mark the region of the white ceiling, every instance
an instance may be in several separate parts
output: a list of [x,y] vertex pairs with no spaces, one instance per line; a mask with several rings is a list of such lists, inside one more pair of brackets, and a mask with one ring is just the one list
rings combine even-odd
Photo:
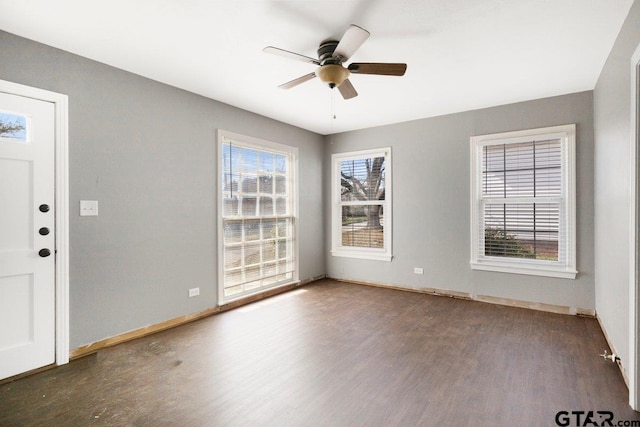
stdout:
[[[633,0],[175,0],[0,0],[0,29],[74,53],[321,134],[327,134],[593,89]],[[316,58],[318,44],[327,38],[339,39],[352,22],[370,31],[371,36],[348,62],[405,62],[409,65],[404,77],[354,75],[350,78],[360,96],[347,101],[316,79],[286,91],[276,86],[315,70],[313,65],[263,53],[262,48],[271,45]]]

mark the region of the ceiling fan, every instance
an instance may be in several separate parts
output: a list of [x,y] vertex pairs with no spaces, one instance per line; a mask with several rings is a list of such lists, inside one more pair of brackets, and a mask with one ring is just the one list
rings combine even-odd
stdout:
[[342,62],[347,61],[368,38],[370,34],[367,30],[352,24],[348,28],[340,41],[330,40],[323,41],[318,48],[318,59],[299,54],[271,46],[265,47],[264,52],[281,56],[288,58],[313,64],[320,67],[315,71],[278,86],[283,89],[290,89],[302,83],[317,77],[331,88],[337,87],[344,99],[350,99],[358,95],[349,78],[350,74],[367,74],[397,76],[404,76],[407,66],[403,63],[352,63],[345,67]]

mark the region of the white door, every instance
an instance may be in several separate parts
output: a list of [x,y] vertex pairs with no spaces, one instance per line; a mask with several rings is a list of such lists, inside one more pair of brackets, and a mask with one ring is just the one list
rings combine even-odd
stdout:
[[0,379],[54,363],[55,355],[55,217],[54,195],[55,111],[52,103],[0,92],[0,120],[5,126],[0,138]]

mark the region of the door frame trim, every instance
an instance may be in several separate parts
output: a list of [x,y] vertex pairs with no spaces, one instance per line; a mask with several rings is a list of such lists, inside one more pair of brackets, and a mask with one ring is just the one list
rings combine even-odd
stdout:
[[629,362],[628,366],[629,392],[629,405],[636,411],[640,410],[640,367],[638,359],[640,352],[640,292],[639,288],[640,244],[639,240],[640,222],[640,156],[640,43],[631,57],[630,84],[631,91],[630,143],[630,206],[629,289]]
[[56,228],[55,261],[55,365],[61,365],[69,362],[69,203],[68,120],[68,96],[66,95],[24,85],[3,80],[0,80],[0,92],[21,96],[53,103],[55,114],[54,120],[55,126],[55,221]]

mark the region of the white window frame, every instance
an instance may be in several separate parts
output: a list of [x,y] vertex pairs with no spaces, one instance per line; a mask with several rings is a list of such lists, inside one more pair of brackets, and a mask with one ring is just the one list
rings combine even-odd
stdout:
[[[268,290],[299,283],[299,256],[298,233],[298,186],[298,148],[261,139],[218,129],[217,134],[217,165],[215,169],[217,176],[217,212],[218,222],[217,226],[218,236],[218,305],[224,305],[237,300],[262,293]],[[224,253],[223,196],[221,163],[223,158],[222,149],[224,143],[235,142],[244,147],[249,147],[258,150],[270,151],[288,154],[290,156],[289,173],[290,179],[288,191],[291,195],[289,208],[292,221],[292,229],[293,261],[294,265],[291,279],[285,282],[278,282],[271,285],[259,287],[254,291],[250,291],[228,297],[225,297],[224,268]]]
[[[391,146],[382,148],[332,154],[332,184],[331,188],[332,212],[332,256],[355,258],[383,261],[391,261],[393,257],[392,252],[392,172]],[[385,199],[382,203],[384,214],[383,239],[383,248],[371,248],[342,246],[342,210],[340,170],[339,165],[341,161],[378,157],[385,157]],[[351,204],[359,204],[366,205],[368,202],[351,202]]]
[[[576,129],[575,124],[565,125],[470,137],[471,155],[471,269],[572,279],[576,277],[576,230],[575,207],[576,203],[575,152]],[[553,138],[560,139],[562,152],[559,233],[559,246],[565,246],[564,254],[559,254],[558,261],[535,260],[529,259],[485,256],[483,232],[484,228],[482,187],[482,155],[483,147],[490,145],[512,144]]]

